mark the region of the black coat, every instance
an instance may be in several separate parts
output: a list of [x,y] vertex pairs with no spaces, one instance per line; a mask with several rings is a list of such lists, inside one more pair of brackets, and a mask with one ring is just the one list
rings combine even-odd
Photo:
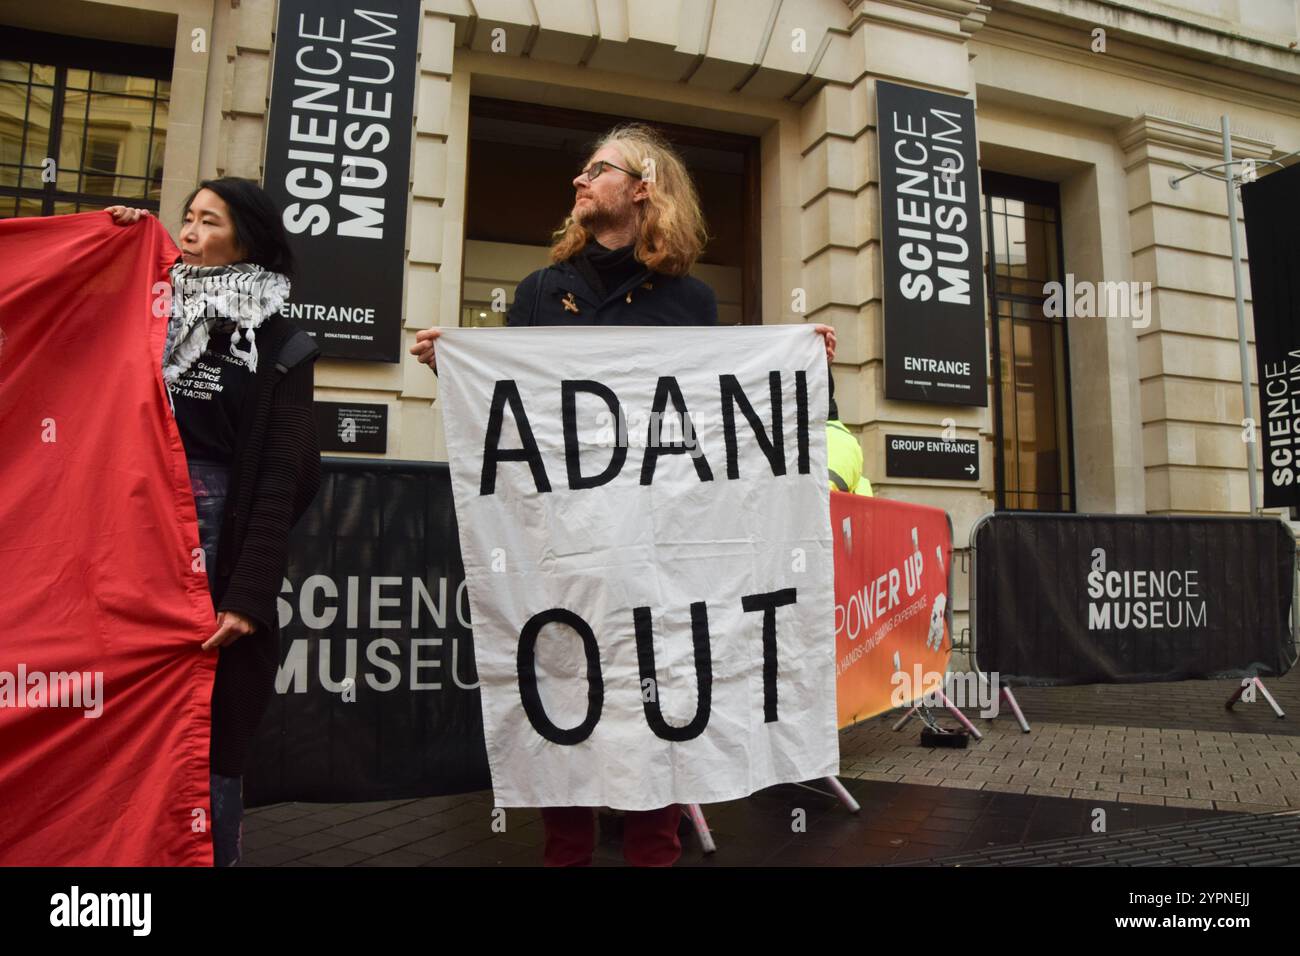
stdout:
[[[507,326],[590,325],[717,325],[717,304],[714,292],[705,282],[690,276],[671,277],[642,270],[603,299],[596,294],[570,260],[533,272],[520,282],[507,316]],[[829,419],[839,418],[834,395],[834,379],[830,376]],[[577,307],[577,313],[563,305],[566,297]]]
[[284,317],[274,314],[256,331],[260,357],[252,390],[242,410],[218,547],[216,566],[216,610],[237,612],[254,620],[257,630],[220,649],[212,702],[211,770],[223,776],[241,776],[248,747],[270,700],[280,657],[277,599],[286,567],[289,531],[313,500],[320,483],[320,451],[312,405],[316,347]]
[[713,291],[705,282],[690,276],[674,277],[652,272],[645,268],[603,298],[597,295],[570,260],[533,272],[519,283],[507,319],[507,326],[602,325],[653,326],[666,325],[717,325],[717,304]]

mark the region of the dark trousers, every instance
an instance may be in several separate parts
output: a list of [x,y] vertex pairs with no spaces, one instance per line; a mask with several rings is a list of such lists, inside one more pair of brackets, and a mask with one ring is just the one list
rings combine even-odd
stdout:
[[[193,461],[189,466],[190,479],[195,502],[199,533],[210,590],[215,587],[215,566],[230,472],[225,466]],[[242,827],[242,778],[210,774],[211,810],[210,822],[214,851],[214,867],[232,866],[241,859]]]
[[[632,866],[665,867],[673,865],[680,858],[681,846],[677,831],[681,813],[679,804],[649,811],[629,811],[624,814],[623,851],[626,862]],[[593,809],[586,807],[541,808],[545,836],[544,865],[549,866],[587,866],[591,864],[595,843],[595,825]]]

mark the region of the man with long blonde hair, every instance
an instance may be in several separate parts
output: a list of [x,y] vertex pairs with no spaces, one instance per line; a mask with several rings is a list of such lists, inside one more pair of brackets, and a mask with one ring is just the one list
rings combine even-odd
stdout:
[[[509,326],[566,325],[716,325],[717,299],[708,284],[688,275],[708,240],[697,191],[681,158],[660,133],[641,123],[619,125],[602,136],[583,169],[573,179],[575,198],[571,213],[552,236],[551,265],[526,276],[518,286],[506,320]],[[434,345],[441,330],[434,328],[419,332],[412,353],[431,366],[435,363]]]
[[[696,189],[682,159],[660,133],[644,124],[630,123],[614,127],[599,140],[583,169],[574,178],[575,199],[571,212],[552,237],[551,265],[530,274],[518,285],[507,319],[507,326],[582,325],[717,325],[717,299],[708,284],[687,274],[702,253],[708,237]],[[624,857],[632,865],[670,866],[681,856],[677,832],[681,809],[676,805],[656,810],[627,812],[624,816]],[[543,808],[546,865],[590,865],[595,843],[593,810],[585,807]],[[410,352],[435,369],[435,343],[441,329],[421,330]],[[829,326],[817,326],[827,340],[828,358],[833,356],[834,332]]]
[[[686,275],[707,243],[707,234],[695,187],[681,159],[658,132],[642,124],[628,124],[614,128],[602,137],[584,173],[599,162],[604,168],[593,170],[597,179],[605,171],[613,171],[607,189],[598,188],[595,179],[585,180],[581,172],[574,182],[577,193],[572,213],[554,235],[551,256],[553,263],[565,262],[582,253],[594,238],[598,243],[602,234],[609,242],[599,243],[607,249],[632,244],[634,258],[651,271],[674,277]],[[632,168],[621,169],[617,162]],[[630,237],[631,243],[619,242]]]
[[583,170],[574,178],[575,198],[571,213],[552,237],[551,266],[529,275],[520,284],[506,322],[510,326],[576,324],[670,325],[713,325],[718,321],[715,294],[705,283],[688,275],[708,239],[696,189],[679,155],[656,130],[641,124],[625,124],[604,134]]

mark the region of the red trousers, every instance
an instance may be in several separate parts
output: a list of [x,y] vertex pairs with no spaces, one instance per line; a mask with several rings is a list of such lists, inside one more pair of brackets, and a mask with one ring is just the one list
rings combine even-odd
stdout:
[[[677,832],[682,810],[677,804],[649,811],[627,811],[624,816],[623,849],[625,861],[631,866],[664,867],[673,865],[680,857],[681,847]],[[594,809],[586,807],[541,808],[545,836],[544,865],[549,866],[587,866],[591,864],[595,843]]]

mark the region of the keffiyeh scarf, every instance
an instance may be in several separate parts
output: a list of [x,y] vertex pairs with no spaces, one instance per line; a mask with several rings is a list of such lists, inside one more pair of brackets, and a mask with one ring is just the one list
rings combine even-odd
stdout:
[[166,386],[172,387],[205,350],[214,327],[233,326],[230,353],[240,359],[255,373],[258,359],[255,331],[269,316],[279,311],[288,299],[291,284],[286,276],[249,263],[210,267],[194,266],[178,263],[171,270],[172,299],[171,313],[163,355],[163,376]]

